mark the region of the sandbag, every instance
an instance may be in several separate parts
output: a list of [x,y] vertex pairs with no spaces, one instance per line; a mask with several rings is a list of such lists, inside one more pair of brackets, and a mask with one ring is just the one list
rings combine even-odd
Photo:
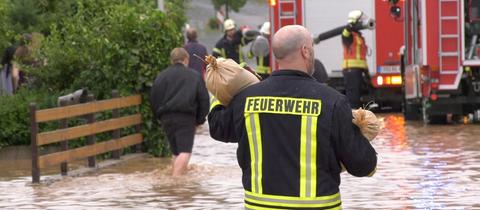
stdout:
[[210,93],[214,95],[223,105],[228,105],[233,97],[241,91],[247,87],[256,83],[260,81],[258,77],[254,73],[247,70],[243,68],[232,59],[216,58],[212,56],[207,56],[205,60],[208,63],[205,82],[206,82],[206,86]]
[[[352,110],[353,119],[352,122],[353,123],[359,128],[362,134],[367,140],[372,141],[378,134],[380,130],[380,123],[379,121],[373,112],[360,108],[358,109]],[[345,167],[342,162],[340,162],[341,166],[341,170],[342,172],[346,171]]]
[[352,122],[359,127],[360,130],[363,136],[367,138],[370,141],[374,139],[378,134],[380,130],[380,123],[374,113],[368,110],[367,110],[360,108],[359,109],[353,110],[352,111],[353,118]]

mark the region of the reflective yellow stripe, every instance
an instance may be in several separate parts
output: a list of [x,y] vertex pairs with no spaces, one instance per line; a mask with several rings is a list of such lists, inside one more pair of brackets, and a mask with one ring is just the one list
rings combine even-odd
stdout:
[[361,51],[362,39],[357,35],[358,36],[353,36],[355,37],[357,41],[356,44],[357,42],[356,49],[356,58],[357,60],[361,60]]
[[368,66],[365,60],[358,60],[352,59],[348,59],[343,61],[342,68],[346,69],[347,68],[361,68],[365,69],[369,67]]
[[[280,207],[301,208],[305,208],[326,207],[333,206],[341,204],[340,194],[338,193],[332,195],[316,197],[306,198],[287,196],[270,195],[254,193],[245,190],[245,200],[251,203],[250,207],[251,206],[256,204],[259,205],[267,205],[273,207]],[[338,209],[342,208],[339,206],[337,207],[332,207],[332,209],[338,208]]]
[[210,103],[211,104],[210,107],[210,111],[215,107],[219,105],[222,105],[220,101],[214,97],[212,97],[212,99]]
[[257,158],[257,164],[256,164],[258,168],[257,167],[258,172],[256,182],[257,180],[258,193],[263,193],[262,182],[263,173],[262,172],[263,161],[262,146],[261,129],[260,125],[259,114],[254,114],[254,119],[256,131],[256,139],[258,155]]
[[253,192],[261,194],[263,190],[262,187],[262,148],[261,131],[259,117],[259,113],[245,113],[245,121],[247,132],[249,142],[251,163],[251,189]]
[[307,159],[306,161],[307,153],[307,145],[306,140],[307,142],[307,134],[306,136],[307,130],[307,125],[306,127],[307,121],[307,116],[302,116],[301,120],[301,124],[300,153],[300,197],[304,198],[305,197],[306,197],[307,191],[306,187],[307,177],[307,169],[306,165]]
[[240,63],[244,62],[244,60],[242,50],[242,45],[239,45],[238,48],[239,54],[238,52],[239,56],[239,61]]
[[311,183],[310,181],[311,189],[311,193],[312,197],[316,197],[316,190],[317,182],[316,184],[317,178],[317,169],[316,165],[317,155],[317,128],[318,116],[310,116],[311,120],[311,163],[310,161],[311,167],[310,165],[311,171]]
[[227,58],[227,56],[224,48],[221,49],[221,54],[223,58]]
[[221,49],[215,47],[215,48],[212,49],[212,51],[222,56],[223,58],[224,56]]
[[346,29],[344,29],[342,33],[343,36],[348,37],[352,34]]
[[316,144],[317,120],[317,116],[302,116],[301,125],[301,141],[300,164],[300,197],[305,198],[312,198],[316,196],[316,179],[317,175],[316,170]]
[[260,74],[268,74],[270,71],[270,67],[264,66],[259,66],[261,65],[257,66],[256,72]]
[[261,56],[259,57],[258,58],[258,63],[257,67],[256,72],[260,74],[268,74],[270,71],[270,67],[266,66],[264,66],[264,58],[265,57]]

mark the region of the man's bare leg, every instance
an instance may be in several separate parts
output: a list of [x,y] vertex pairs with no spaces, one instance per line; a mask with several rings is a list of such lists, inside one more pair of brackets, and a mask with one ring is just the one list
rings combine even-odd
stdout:
[[173,160],[175,160],[173,164],[172,176],[178,176],[183,174],[186,172],[189,160],[191,156],[191,153],[181,153]]

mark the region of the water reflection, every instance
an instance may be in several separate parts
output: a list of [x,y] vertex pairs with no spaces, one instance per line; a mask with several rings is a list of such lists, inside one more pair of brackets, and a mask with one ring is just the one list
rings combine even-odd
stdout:
[[[80,177],[68,177],[60,181],[33,186],[29,184],[28,170],[20,177],[0,178],[0,209],[113,209],[243,209],[243,193],[241,185],[241,172],[237,165],[235,154],[236,145],[215,142],[208,137],[208,130],[204,128],[199,131],[195,144],[191,167],[188,176],[174,179],[169,176],[169,159],[143,158],[132,160],[120,165],[100,170],[94,173]],[[356,178],[343,172],[341,191],[344,209],[480,209],[480,125],[440,125],[428,126],[418,122],[405,122],[399,114],[380,115],[383,125],[383,129],[377,139],[372,142],[378,153],[379,161],[377,173],[373,178]]]

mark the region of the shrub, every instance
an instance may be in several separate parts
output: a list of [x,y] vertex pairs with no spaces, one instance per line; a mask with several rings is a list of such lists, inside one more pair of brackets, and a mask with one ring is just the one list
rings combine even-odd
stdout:
[[[30,129],[29,106],[30,102],[40,102],[37,107],[42,108],[54,107],[57,97],[58,96],[39,91],[30,91],[22,88],[17,94],[10,96],[3,96],[0,100],[0,148],[4,146],[30,144]],[[41,130],[47,129],[48,124],[42,127]]]
[[14,32],[12,27],[9,21],[9,18],[7,14],[8,9],[7,6],[6,2],[4,0],[0,0],[0,56],[3,56],[3,51],[4,49],[12,44],[14,36]]
[[84,0],[78,6],[77,11],[72,17],[63,19],[58,25],[51,28],[50,35],[45,39],[37,53],[40,59],[46,61],[44,66],[28,69],[29,74],[36,78],[40,88],[55,92],[85,88],[94,93],[97,99],[104,99],[110,96],[111,90],[116,89],[123,95],[142,94],[144,102],[141,107],[141,112],[144,120],[143,131],[147,145],[152,153],[156,155],[165,155],[167,151],[161,130],[155,123],[149,105],[148,98],[151,86],[156,75],[169,64],[168,58],[171,49],[182,45],[182,35],[177,24],[170,19],[163,13],[156,10],[149,4],[140,3],[133,6],[127,3],[112,4],[111,2],[94,4],[98,1]]

